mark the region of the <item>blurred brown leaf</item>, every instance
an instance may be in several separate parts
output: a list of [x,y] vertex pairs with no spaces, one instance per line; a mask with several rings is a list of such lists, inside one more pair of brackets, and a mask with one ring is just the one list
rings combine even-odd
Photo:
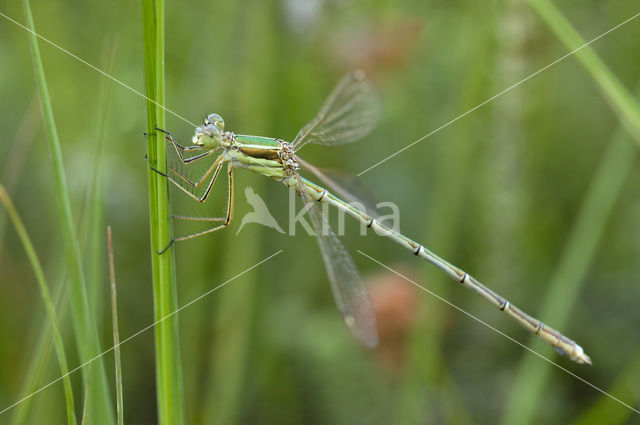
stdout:
[[[382,363],[395,374],[401,370],[404,363],[406,340],[416,320],[417,306],[417,292],[411,284],[395,273],[386,271],[369,278],[367,283],[370,289],[371,298],[377,320],[380,341],[379,352]],[[416,274],[413,270],[400,267],[397,271],[413,280]]]
[[330,55],[339,68],[348,70],[353,69],[362,69],[371,75],[378,72],[403,68],[408,64],[417,41],[424,26],[424,20],[419,18],[409,18],[401,21],[364,27],[350,27],[349,32],[338,32],[327,44]]

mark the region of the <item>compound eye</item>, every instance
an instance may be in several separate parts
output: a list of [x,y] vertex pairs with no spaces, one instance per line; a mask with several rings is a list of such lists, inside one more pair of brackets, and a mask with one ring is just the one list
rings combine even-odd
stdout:
[[208,125],[203,129],[204,133],[213,138],[217,139],[221,139],[222,137],[222,132],[220,128],[214,123]]
[[206,119],[205,122],[206,125],[212,125],[216,127],[221,131],[225,130],[224,129],[224,120],[217,114],[209,114]]

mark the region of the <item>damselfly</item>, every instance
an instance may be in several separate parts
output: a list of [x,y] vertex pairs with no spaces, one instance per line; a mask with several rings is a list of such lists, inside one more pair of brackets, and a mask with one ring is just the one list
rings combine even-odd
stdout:
[[[590,359],[577,343],[527,314],[459,268],[449,263],[418,243],[382,223],[373,216],[353,205],[354,198],[318,169],[300,159],[296,154],[307,142],[330,146],[354,142],[369,134],[376,124],[381,112],[381,103],[377,90],[361,71],[356,71],[342,79],[327,99],[314,119],[302,128],[292,142],[274,138],[235,134],[224,130],[224,121],[218,114],[209,114],[202,125],[197,127],[190,146],[181,146],[169,132],[162,130],[184,164],[190,164],[213,155],[218,156],[197,181],[191,180],[175,167],[168,167],[169,174],[161,173],[191,197],[202,203],[206,201],[223,166],[227,163],[228,194],[226,216],[218,218],[178,217],[179,218],[215,222],[213,226],[203,231],[175,239],[171,242],[197,237],[227,227],[233,216],[233,168],[244,168],[279,181],[300,194],[314,229],[327,272],[334,298],[347,326],[358,340],[368,347],[376,346],[378,341],[377,328],[372,306],[364,284],[352,259],[317,207],[316,202],[330,205],[348,214],[376,232],[386,236],[411,252],[433,264],[459,283],[469,288],[517,322],[523,327],[578,363],[591,363]],[[308,170],[335,193],[300,176],[300,168]],[[203,195],[198,196],[184,187],[205,188]]]

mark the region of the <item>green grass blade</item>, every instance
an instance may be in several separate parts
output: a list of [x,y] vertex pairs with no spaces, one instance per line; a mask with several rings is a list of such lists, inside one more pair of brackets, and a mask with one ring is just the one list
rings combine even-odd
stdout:
[[116,391],[116,413],[118,425],[123,425],[123,391],[122,382],[121,361],[118,323],[117,306],[117,296],[115,278],[115,274],[114,257],[112,239],[111,227],[107,226],[107,241],[109,261],[109,269],[112,311],[113,341],[114,340],[115,373]]
[[[102,282],[104,258],[104,232],[104,179],[103,154],[105,143],[106,124],[109,114],[113,84],[110,80],[104,79],[100,90],[97,115],[96,114],[95,138],[92,155],[92,174],[85,198],[88,212],[88,219],[84,220],[83,226],[87,230],[83,233],[87,236],[83,245],[88,248],[84,251],[89,253],[87,277],[88,275],[88,287],[89,303],[91,310],[99,318],[103,308],[102,297]],[[102,67],[107,73],[112,74],[114,68],[116,53],[116,45],[112,42],[106,42],[103,54],[104,58]]]
[[[164,104],[164,0],[142,0],[146,96],[153,101],[147,101],[148,163],[161,171],[166,171],[166,154],[163,137],[158,137],[155,127],[164,128],[164,110],[156,106]],[[158,321],[177,309],[177,296],[174,253],[172,246],[161,255],[157,253],[164,250],[172,239],[172,223],[168,184],[167,180],[149,168],[149,201],[154,304],[154,320]],[[182,424],[184,419],[184,401],[178,327],[178,316],[174,315],[155,326],[156,370],[156,394],[159,421],[160,425]]]
[[[26,374],[20,394],[26,395],[32,393],[40,388],[44,383],[53,349],[53,341],[51,329],[51,324],[45,312],[42,322],[39,327],[40,329],[35,347],[33,348],[28,370]],[[66,317],[66,311],[59,308],[68,302],[68,295],[66,278],[62,272],[57,280],[59,283],[55,289],[53,300],[56,311],[61,312],[58,317],[60,329],[64,329],[64,324]],[[24,425],[33,413],[33,409],[36,399],[34,396],[23,401],[15,407],[15,411],[12,416],[11,425]]]
[[[38,339],[31,358],[28,371],[25,377],[22,389],[20,393],[25,395],[29,394],[38,389],[44,379],[51,355],[53,347],[53,339],[51,335],[51,325],[49,319],[45,316],[39,332]],[[11,425],[25,425],[29,416],[34,398],[28,398],[16,406],[11,421]],[[56,289],[54,296],[54,305],[59,305],[60,296],[63,291],[61,290],[63,285],[59,285]]]
[[[91,379],[89,378],[86,383],[85,386],[84,398],[83,409],[82,414],[81,425],[86,425],[87,421],[88,411],[88,404],[90,392],[90,383]],[[88,372],[90,372],[91,368],[91,364],[89,364],[88,367]],[[90,373],[88,373],[89,377],[91,377]]]
[[[54,175],[54,184],[58,207],[59,219],[66,261],[70,278],[71,294],[71,309],[79,354],[81,362],[86,362],[101,352],[95,320],[89,309],[86,286],[78,241],[75,233],[60,144],[58,137],[52,108],[37,40],[32,14],[28,0],[23,0],[27,27],[34,31],[28,33],[29,44],[31,48],[35,77],[42,108]],[[113,416],[103,360],[97,359],[92,370],[94,375],[92,380],[95,385],[95,389],[92,393],[92,400],[89,404],[97,423],[113,423]],[[83,369],[83,375],[86,383],[88,375]]]
[[[576,299],[578,291],[594,255],[605,225],[625,180],[632,168],[636,157],[637,147],[630,141],[621,128],[613,138],[595,176],[592,181],[556,270],[549,286],[542,309],[538,316],[543,318],[546,322],[559,329],[564,329],[570,317],[571,308]],[[544,387],[553,368],[533,354],[526,354],[520,364],[511,393],[512,397],[508,403],[503,423],[511,425],[532,423],[542,397]],[[588,353],[590,347],[584,347]],[[598,359],[593,359],[596,364]]]
[[[54,303],[51,298],[45,276],[34,247],[22,222],[11,200],[3,186],[0,184],[0,199],[3,203],[8,214],[20,238],[28,257],[35,275],[51,326],[52,336],[62,375],[68,374],[68,366],[62,337],[58,327]],[[69,424],[76,424],[73,393],[70,378],[66,375],[63,379],[67,412],[67,420]]]
[[[83,207],[79,219],[82,229],[90,226],[90,247],[91,257],[89,277],[89,289],[91,310],[99,314],[101,303],[97,295],[101,291],[92,289],[100,280],[103,248],[95,245],[104,238],[96,237],[96,227],[101,225],[103,205],[101,178],[102,174],[101,163],[105,124],[112,85],[109,80],[105,80],[100,95],[99,109],[97,115],[97,128],[92,160],[94,173],[86,197],[89,201],[89,220],[84,219],[87,202],[83,202]],[[11,193],[22,173],[22,169],[40,123],[38,100],[36,96],[25,115],[15,138],[15,146],[7,157],[11,159],[6,165],[2,178],[7,192]],[[42,385],[53,346],[50,321],[46,318],[41,325],[36,345],[33,350],[33,356],[29,364],[29,369],[25,377],[21,394],[28,394],[36,390]],[[34,398],[30,398],[17,405],[11,420],[11,425],[24,425],[28,419]],[[60,282],[55,291],[54,302],[56,306],[64,305],[69,301],[66,289],[66,273],[61,273]],[[111,72],[115,57],[115,48],[111,45],[105,55],[104,68]],[[0,217],[0,238],[1,240],[6,216],[3,213]],[[59,327],[63,328],[61,316]]]
[[[591,46],[586,46],[573,54],[597,83],[597,86],[636,142],[640,144],[640,106],[630,91],[626,89],[619,80],[596,53]],[[585,41],[571,24],[554,5],[550,0],[528,0],[528,2],[570,51],[577,49],[584,45]]]

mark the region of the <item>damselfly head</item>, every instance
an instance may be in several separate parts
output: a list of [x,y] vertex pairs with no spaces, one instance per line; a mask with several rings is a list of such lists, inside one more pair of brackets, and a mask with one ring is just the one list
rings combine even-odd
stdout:
[[213,125],[219,128],[220,132],[224,130],[224,121],[222,117],[216,114],[209,114],[205,119],[204,124],[205,126],[209,125]]
[[218,114],[209,114],[205,119],[203,125],[196,128],[195,133],[192,139],[192,144],[200,146],[204,146],[212,148],[218,147],[223,142],[224,120]]

